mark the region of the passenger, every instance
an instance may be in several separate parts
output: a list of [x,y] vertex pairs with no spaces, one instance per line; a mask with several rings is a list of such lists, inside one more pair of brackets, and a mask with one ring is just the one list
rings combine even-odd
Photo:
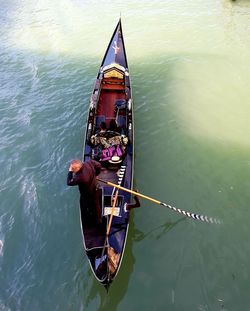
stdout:
[[106,148],[110,146],[108,144],[107,146],[106,137],[105,133],[107,132],[107,127],[105,122],[104,121],[100,123],[99,129],[96,134],[92,135],[90,139],[90,143],[94,146],[104,146]]
[[100,134],[106,133],[107,129],[106,123],[103,121],[102,123],[101,121],[99,133]]
[[83,163],[79,160],[74,160],[70,163],[67,179],[67,186],[73,186],[78,185],[80,194],[80,204],[83,215],[88,219],[83,219],[86,221],[93,222],[95,223],[98,219],[98,223],[101,223],[101,208],[99,200],[99,193],[97,189],[96,176],[100,174],[101,169],[101,165],[99,162],[92,160],[87,161]]
[[109,127],[109,131],[111,131],[116,132],[120,134],[121,132],[121,128],[119,127],[118,126],[115,119],[111,119]]

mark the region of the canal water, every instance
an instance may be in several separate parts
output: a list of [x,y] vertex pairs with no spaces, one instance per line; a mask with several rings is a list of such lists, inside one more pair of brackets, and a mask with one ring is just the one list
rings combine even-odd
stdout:
[[[152,1],[54,0],[14,0],[2,1],[0,12],[0,163],[1,171],[0,192],[0,311],[85,310],[177,310],[221,311],[250,310],[250,265],[249,221],[250,217],[250,104],[250,2],[246,0],[205,0],[188,1],[156,0]],[[146,201],[141,202],[141,208],[133,212],[126,251],[121,269],[108,294],[94,279],[83,252],[78,209],[78,190],[66,187],[67,168],[71,159],[81,157],[89,97],[101,60],[121,13],[124,35],[133,86],[136,140],[135,186],[141,192],[182,209],[218,218],[223,222],[219,225],[198,222]]]

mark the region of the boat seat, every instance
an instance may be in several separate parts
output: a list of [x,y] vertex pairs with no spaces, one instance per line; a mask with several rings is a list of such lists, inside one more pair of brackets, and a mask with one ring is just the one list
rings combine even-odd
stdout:
[[116,84],[103,84],[102,87],[102,89],[111,90],[124,90],[124,85]]
[[118,110],[121,109],[125,109],[127,105],[127,101],[123,99],[118,99],[117,101],[116,99],[115,105]]
[[104,78],[102,82],[104,84],[123,84],[124,86],[124,81],[123,79],[115,78]]

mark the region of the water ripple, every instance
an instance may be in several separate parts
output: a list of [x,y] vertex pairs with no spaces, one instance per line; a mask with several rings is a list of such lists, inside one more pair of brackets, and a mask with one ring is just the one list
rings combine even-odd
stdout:
[[[25,1],[3,2],[0,12],[1,59],[0,116],[0,163],[1,169],[0,192],[0,310],[69,310],[120,309],[131,308],[152,309],[219,309],[214,304],[220,299],[233,309],[246,309],[244,302],[248,301],[247,289],[249,248],[248,244],[249,228],[247,221],[249,194],[249,129],[248,123],[249,71],[247,66],[249,59],[249,5],[244,1],[229,2],[225,1],[138,1],[130,0],[126,2],[63,0],[59,4],[54,1]],[[124,275],[119,278],[107,296],[93,279],[86,258],[83,254],[79,218],[77,189],[66,189],[67,164],[73,157],[81,157],[86,117],[90,94],[100,61],[113,28],[120,11],[124,12],[124,31],[133,84],[136,138],[136,173],[137,183],[143,192],[168,200],[178,206],[222,215],[229,225],[217,230],[185,221],[172,232],[164,230],[129,246],[126,252],[133,252],[136,261],[125,256]],[[134,214],[136,227],[145,227],[164,218],[179,217],[153,207],[149,202],[144,202],[144,218],[139,210]],[[125,279],[133,269],[130,283]],[[246,149],[236,144],[242,141]],[[98,16],[103,16],[101,23]]]

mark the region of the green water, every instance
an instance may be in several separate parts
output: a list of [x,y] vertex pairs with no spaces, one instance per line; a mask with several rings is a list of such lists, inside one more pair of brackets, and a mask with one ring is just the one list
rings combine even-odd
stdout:
[[[176,310],[222,310],[250,310],[250,265],[249,225],[250,149],[250,87],[250,2],[246,0],[232,2],[228,0],[164,1],[93,1],[76,0],[48,1],[15,0],[1,3],[0,18],[0,138],[0,164],[1,168],[0,199],[0,310]],[[121,12],[123,29],[133,86],[136,138],[135,185],[143,193],[185,210],[219,218],[224,224],[216,225],[195,222],[144,200],[140,209],[133,211],[127,247],[122,267],[108,294],[94,279],[83,251],[78,212],[78,189],[68,189],[65,182],[69,160],[81,156],[88,103],[95,77],[106,47]]]

